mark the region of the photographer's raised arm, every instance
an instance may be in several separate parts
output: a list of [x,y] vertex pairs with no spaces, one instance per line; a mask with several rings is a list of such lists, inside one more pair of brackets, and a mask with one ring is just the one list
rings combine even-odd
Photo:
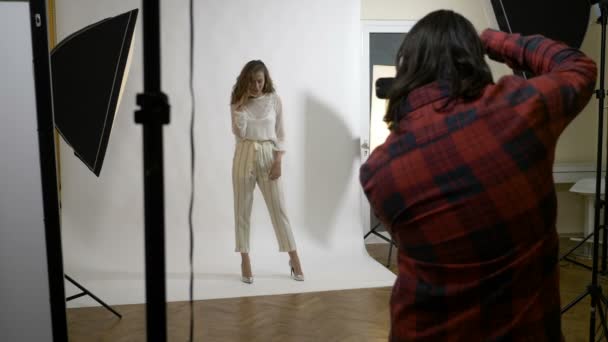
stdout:
[[[503,81],[507,87],[513,82],[529,82],[527,86],[516,91],[525,93],[524,99],[535,102],[540,106],[528,106],[531,115],[537,114],[549,116],[552,133],[557,137],[572,119],[581,112],[592,96],[596,81],[597,69],[595,62],[577,49],[539,35],[525,36],[518,34],[510,34],[489,29],[482,33],[481,38],[487,53],[490,58],[496,61],[503,62],[513,69],[533,72],[536,76],[527,81],[515,76],[505,77],[498,82],[499,87]],[[522,102],[524,98],[518,97]]]

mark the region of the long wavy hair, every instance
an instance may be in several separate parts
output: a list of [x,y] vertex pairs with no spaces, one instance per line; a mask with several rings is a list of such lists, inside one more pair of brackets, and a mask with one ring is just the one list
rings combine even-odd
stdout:
[[444,108],[454,100],[461,99],[468,101],[478,98],[487,85],[493,83],[491,71],[484,58],[485,50],[477,32],[471,22],[461,15],[449,10],[441,10],[430,13],[423,18],[406,34],[396,57],[397,75],[389,94],[389,103],[384,120],[388,125],[389,129],[394,130],[404,115],[402,108],[410,93],[417,88],[436,81],[446,81],[449,86],[449,97],[445,104]]
[[260,60],[251,60],[243,68],[240,73],[233,88],[231,96],[231,104],[243,103],[248,95],[248,90],[255,74],[261,71],[264,73],[265,79],[265,84],[262,91],[264,94],[271,93],[275,91],[273,82],[271,78],[267,66]]

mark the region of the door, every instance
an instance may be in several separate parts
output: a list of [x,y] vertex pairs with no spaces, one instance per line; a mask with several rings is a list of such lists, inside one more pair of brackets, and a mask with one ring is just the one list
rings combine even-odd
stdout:
[[[374,84],[377,79],[383,77],[394,77],[396,72],[395,65],[395,57],[405,35],[414,25],[416,21],[363,21],[362,22],[362,60],[361,109],[361,146],[360,150],[362,164],[366,161],[370,153],[379,145],[383,143],[389,133],[383,120],[387,101],[376,97]],[[364,222],[363,233],[366,234],[379,223],[377,219],[372,212],[368,200],[361,191],[362,222]],[[376,243],[385,241],[371,234],[366,240],[366,243]],[[383,235],[388,236],[383,228],[379,227],[378,231]]]

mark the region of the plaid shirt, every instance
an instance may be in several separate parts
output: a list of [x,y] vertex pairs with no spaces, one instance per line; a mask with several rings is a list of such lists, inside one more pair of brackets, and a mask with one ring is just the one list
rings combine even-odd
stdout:
[[488,85],[480,98],[472,102],[456,101],[441,111],[448,94],[445,82],[435,82],[412,91],[403,107],[405,116],[383,144],[375,149],[360,170],[360,181],[374,211],[390,232],[399,247],[398,264],[399,270],[391,300],[391,341],[557,341],[561,339],[558,251],[558,236],[556,230],[556,198],[552,170],[556,143],[561,133],[590,100],[595,85],[597,69],[594,62],[577,50],[541,36],[523,36],[487,30],[481,36],[489,57],[520,70],[528,70],[538,76],[528,80],[515,76],[505,76],[495,84]]

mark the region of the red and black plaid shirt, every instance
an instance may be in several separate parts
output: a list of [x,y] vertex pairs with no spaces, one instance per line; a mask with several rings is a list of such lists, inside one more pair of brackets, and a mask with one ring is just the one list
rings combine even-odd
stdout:
[[561,336],[558,255],[558,238],[556,230],[556,198],[552,170],[556,143],[561,133],[590,100],[595,85],[597,69],[594,62],[575,49],[540,36],[523,36],[487,30],[481,36],[489,56],[515,69],[528,70],[539,76],[527,80],[516,76],[507,76],[486,87],[481,97],[473,102],[456,101],[445,110],[439,110],[445,103],[448,93],[445,83],[435,82],[411,92],[404,107],[405,116],[383,144],[374,150],[360,171],[360,181],[375,213],[388,228],[399,247],[398,263],[399,271],[391,299],[391,341],[559,341]]

